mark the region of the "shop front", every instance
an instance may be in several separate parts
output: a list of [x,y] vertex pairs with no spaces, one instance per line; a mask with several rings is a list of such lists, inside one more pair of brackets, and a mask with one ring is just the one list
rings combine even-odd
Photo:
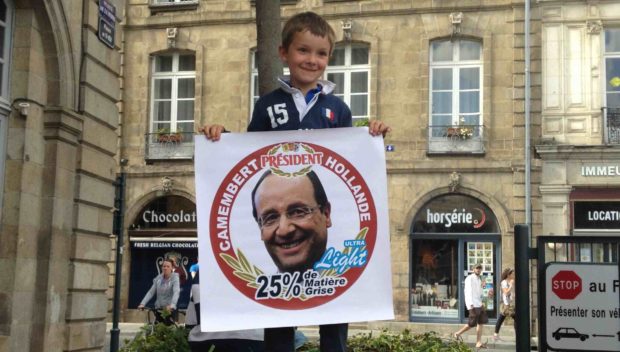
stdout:
[[[577,235],[600,236],[620,236],[620,189],[614,188],[577,187],[571,191],[570,198],[571,220],[571,235]],[[607,262],[615,262],[617,259],[617,248],[608,243],[581,243],[577,244],[571,244],[567,250],[567,260],[581,262],[594,262],[598,263]]]
[[196,208],[194,202],[184,197],[175,195],[171,195],[157,198],[145,205],[135,218],[128,230],[129,237],[130,263],[129,271],[130,275],[127,308],[135,309],[151,286],[155,277],[161,273],[161,265],[165,259],[172,259],[175,264],[175,272],[179,275],[181,287],[180,295],[177,307],[182,310],[187,307],[191,288],[191,277],[189,271],[191,265],[197,263],[198,257],[198,245],[196,231]]
[[411,230],[411,255],[410,320],[414,322],[445,322],[460,323],[465,321],[468,315],[464,302],[464,295],[462,291],[464,280],[473,270],[474,264],[481,263],[483,267],[482,276],[484,283],[484,303],[491,319],[497,317],[498,292],[497,288],[501,267],[501,232],[495,215],[487,205],[472,196],[456,194],[437,196],[424,204],[415,216]]

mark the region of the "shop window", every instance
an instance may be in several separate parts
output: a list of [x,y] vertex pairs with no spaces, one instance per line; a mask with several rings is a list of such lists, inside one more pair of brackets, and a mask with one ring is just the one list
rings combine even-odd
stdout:
[[607,129],[605,130],[608,143],[620,144],[620,29],[608,29],[604,31],[605,41],[604,61],[605,67],[605,107],[604,109]]
[[411,276],[410,299],[410,320],[415,321],[440,321],[463,322],[467,317],[468,313],[464,306],[463,283],[466,277],[473,272],[474,264],[482,263],[483,302],[486,306],[490,318],[496,318],[499,295],[496,289],[501,265],[498,260],[501,249],[501,236],[497,220],[493,213],[484,203],[472,197],[458,194],[451,194],[434,198],[422,206],[413,221],[411,237]]
[[[354,122],[369,118],[370,96],[370,73],[369,48],[367,44],[355,43],[337,43],[325,73],[326,79],[336,83],[336,88],[333,94],[341,99],[348,105],[351,110]],[[251,111],[259,97],[258,92],[258,72],[256,56],[256,50],[252,55],[251,87],[252,101]],[[284,76],[291,74],[288,68],[284,66]]]
[[166,259],[172,259],[175,264],[174,271],[179,275],[181,288],[178,304],[179,309],[185,309],[188,305],[191,288],[191,282],[188,272],[191,265],[197,263],[198,255],[196,207],[194,202],[182,196],[171,195],[154,199],[143,207],[132,222],[128,229],[130,240],[130,272],[128,308],[132,309],[136,308],[147,291],[151,287],[153,278],[159,274],[162,262]]
[[483,153],[482,88],[483,67],[482,60],[482,44],[476,41],[463,39],[457,40],[444,39],[431,42],[430,53],[430,81],[429,142],[429,153]]
[[[620,191],[614,188],[581,187],[573,190],[570,195],[570,213],[571,235],[604,237],[609,235],[611,240],[620,233]],[[555,261],[578,262],[609,263],[618,262],[618,250],[613,241],[599,241],[570,243],[554,242],[547,243],[549,260]],[[600,175],[617,174],[618,167],[595,163],[582,166],[581,175]]]
[[154,56],[152,60],[151,96],[150,109],[150,130],[147,136],[147,159],[187,159],[193,156],[194,107],[195,99],[195,55],[191,53],[172,53]]
[[458,240],[414,240],[412,247],[412,276],[413,280],[411,290],[411,317],[415,319],[416,317],[447,318],[458,319],[458,293],[459,289],[458,270],[458,247]]

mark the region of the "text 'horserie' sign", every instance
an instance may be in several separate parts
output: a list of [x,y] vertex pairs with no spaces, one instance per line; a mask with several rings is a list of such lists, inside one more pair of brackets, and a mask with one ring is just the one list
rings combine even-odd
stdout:
[[549,348],[554,350],[579,351],[620,351],[620,281],[618,277],[618,268],[617,264],[553,263],[546,268],[545,281],[546,307],[546,341]]

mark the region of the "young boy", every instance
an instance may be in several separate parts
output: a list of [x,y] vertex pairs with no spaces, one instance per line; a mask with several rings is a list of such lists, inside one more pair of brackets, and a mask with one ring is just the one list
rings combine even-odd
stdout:
[[[247,132],[260,131],[352,127],[352,118],[350,110],[344,102],[331,94],[335,87],[334,83],[321,79],[334,48],[335,34],[330,25],[320,16],[311,12],[296,14],[285,23],[282,33],[282,44],[279,49],[279,57],[290,69],[290,79],[279,79],[280,88],[260,98],[256,103],[251,121],[248,127]],[[289,327],[264,329],[265,350],[272,352],[294,352],[294,327]],[[321,351],[346,351],[346,344],[348,324],[320,325],[320,341]],[[199,129],[209,140],[218,141],[224,129],[223,125],[205,125]],[[383,121],[371,120],[369,124],[369,133],[374,136],[384,135],[392,130]]]

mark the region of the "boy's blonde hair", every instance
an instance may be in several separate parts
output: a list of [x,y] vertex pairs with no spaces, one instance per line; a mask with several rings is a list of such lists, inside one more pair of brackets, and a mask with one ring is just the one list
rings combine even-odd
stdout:
[[333,50],[335,41],[335,33],[331,26],[319,15],[313,12],[305,12],[297,14],[289,19],[285,24],[282,31],[282,47],[287,50],[292,42],[295,34],[299,32],[303,32],[307,30],[314,35],[327,38],[330,44],[330,56]]

